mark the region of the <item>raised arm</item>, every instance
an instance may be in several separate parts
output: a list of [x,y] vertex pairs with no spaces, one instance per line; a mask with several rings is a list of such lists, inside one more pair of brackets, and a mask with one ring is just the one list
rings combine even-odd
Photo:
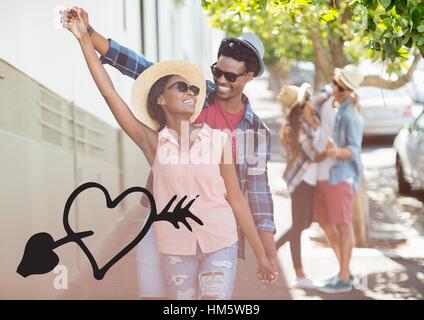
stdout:
[[139,121],[133,114],[125,102],[117,93],[110,78],[99,59],[96,53],[91,39],[87,31],[87,24],[84,20],[81,12],[77,10],[78,18],[73,20],[67,27],[75,36],[78,40],[82,50],[90,72],[95,82],[97,87],[107,103],[115,118],[121,127],[136,144],[141,148],[150,164],[152,164],[154,159],[157,142],[157,133]]
[[[80,11],[82,19],[87,26],[90,26],[88,13],[83,9],[78,7],[74,7],[61,11],[61,20],[64,27],[65,27],[74,20],[78,18],[78,11]],[[102,56],[106,55],[110,47],[108,39],[107,39],[93,29],[89,27],[89,33],[93,44],[96,51]]]
[[[135,79],[145,70],[153,64],[144,57],[134,51],[123,46],[111,39],[107,39],[104,37],[94,29],[90,28],[91,39],[95,49],[101,56],[100,61],[104,64],[108,64],[115,68],[123,74]],[[89,27],[89,20],[88,13],[84,10],[74,6],[73,8],[67,9],[61,12],[62,18],[62,23],[66,29],[67,28],[67,24],[77,18],[78,13],[79,11],[84,22]]]

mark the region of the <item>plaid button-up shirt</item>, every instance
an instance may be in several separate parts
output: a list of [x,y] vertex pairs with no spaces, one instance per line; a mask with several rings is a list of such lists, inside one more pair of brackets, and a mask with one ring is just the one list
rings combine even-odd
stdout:
[[[271,147],[270,134],[269,130],[262,120],[254,113],[247,97],[243,94],[242,99],[246,106],[246,111],[238,126],[237,135],[237,170],[240,186],[243,193],[247,196],[250,208],[258,231],[276,233],[273,214],[273,202],[268,182],[267,165],[271,155]],[[114,40],[109,39],[110,46],[106,55],[101,57],[101,61],[114,67],[124,74],[135,79],[145,70],[153,64],[145,58],[131,50],[120,45]],[[214,103],[216,91],[214,83],[206,80],[207,90],[204,108],[208,107]],[[244,237],[240,232],[239,239],[239,257],[244,257]]]

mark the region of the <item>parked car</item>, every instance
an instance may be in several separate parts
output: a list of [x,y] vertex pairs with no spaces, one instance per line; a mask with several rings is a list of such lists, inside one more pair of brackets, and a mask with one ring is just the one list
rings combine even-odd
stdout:
[[416,70],[414,73],[412,78],[405,87],[408,93],[414,101],[418,104],[424,104],[424,90],[421,88],[424,88],[424,65],[422,65],[422,69],[420,70]]
[[406,87],[406,89],[411,98],[418,104],[423,104],[424,102],[424,92],[422,89],[424,86],[424,79],[420,79],[418,80],[409,82]]
[[402,194],[408,194],[413,189],[417,189],[424,190],[424,110],[419,117],[410,125],[404,128],[402,128],[396,137],[394,143],[394,147],[396,151],[396,168],[399,187],[399,192]]
[[413,114],[413,101],[404,89],[389,90],[372,87],[362,87],[357,90],[361,112],[365,120],[364,127],[364,136],[377,136],[396,135],[403,125],[411,123],[415,118]]

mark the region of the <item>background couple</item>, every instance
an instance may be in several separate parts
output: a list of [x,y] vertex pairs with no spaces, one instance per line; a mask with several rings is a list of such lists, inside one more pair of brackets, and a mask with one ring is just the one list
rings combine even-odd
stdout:
[[[353,195],[358,188],[361,171],[360,155],[363,131],[363,119],[358,110],[358,102],[354,91],[359,88],[363,80],[363,76],[354,65],[348,65],[341,69],[335,69],[331,90],[324,90],[312,98],[309,85],[305,83],[301,87],[287,86],[282,88],[279,98],[287,112],[287,120],[281,131],[281,142],[287,154],[287,165],[284,176],[292,202],[292,228],[277,241],[277,247],[282,246],[286,241],[290,241],[290,247],[297,278],[296,287],[310,289],[319,287],[320,291],[327,293],[339,293],[352,291],[353,277],[350,271],[350,263],[354,241],[352,218],[353,208]],[[306,276],[303,269],[301,257],[301,232],[309,227],[312,221],[318,222],[325,233],[329,244],[335,252],[339,265],[339,273],[319,285]]]

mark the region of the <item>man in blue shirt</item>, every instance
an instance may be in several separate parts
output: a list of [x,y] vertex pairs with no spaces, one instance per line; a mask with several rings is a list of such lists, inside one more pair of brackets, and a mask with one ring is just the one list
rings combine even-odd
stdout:
[[[318,290],[327,293],[335,293],[348,292],[352,290],[353,280],[349,268],[354,242],[354,235],[352,222],[353,196],[358,188],[361,169],[360,155],[363,130],[363,120],[354,103],[354,92],[361,84],[363,77],[355,66],[349,65],[341,69],[336,69],[332,85],[332,93],[333,103],[339,108],[335,117],[325,116],[322,122],[329,122],[328,126],[332,132],[332,136],[321,137],[327,139],[325,146],[327,159],[318,165],[318,183],[315,191],[314,208],[314,220],[319,222],[326,234],[330,244],[337,256],[340,268],[339,274],[329,280],[327,284]],[[320,108],[323,116],[324,107],[332,109],[330,100]]]

